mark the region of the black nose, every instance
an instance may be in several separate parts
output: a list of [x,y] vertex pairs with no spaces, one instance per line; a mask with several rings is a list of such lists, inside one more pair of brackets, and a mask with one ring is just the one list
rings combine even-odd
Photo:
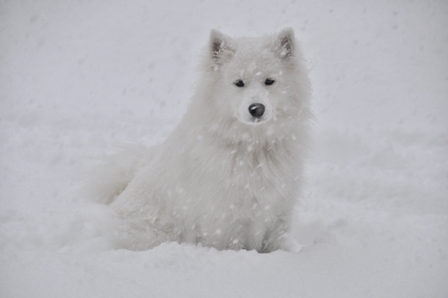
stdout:
[[259,103],[255,103],[255,104],[250,105],[248,109],[249,109],[249,113],[254,117],[256,118],[260,118],[264,113],[265,109],[265,107],[264,105]]

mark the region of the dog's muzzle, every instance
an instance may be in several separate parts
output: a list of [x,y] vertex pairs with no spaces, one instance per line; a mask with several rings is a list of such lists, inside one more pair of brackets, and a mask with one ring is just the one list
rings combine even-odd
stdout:
[[259,125],[263,123],[267,122],[272,118],[274,109],[270,102],[267,100],[263,100],[257,99],[249,98],[243,101],[238,109],[235,115],[237,119],[241,122],[245,124],[252,125]]

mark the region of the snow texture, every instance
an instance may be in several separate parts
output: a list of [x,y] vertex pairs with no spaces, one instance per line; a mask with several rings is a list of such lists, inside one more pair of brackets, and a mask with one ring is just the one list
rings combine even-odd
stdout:
[[[145,1],[141,0],[121,1],[3,0],[0,4],[0,297],[395,297],[448,297],[448,1],[358,1],[354,0],[294,1]],[[162,142],[180,120],[198,77],[196,69],[201,49],[207,42],[210,28],[215,28],[233,36],[257,36],[289,26],[293,27],[307,57],[313,83],[313,103],[316,119],[314,131],[314,153],[307,166],[308,186],[298,208],[293,237],[304,246],[298,254],[279,251],[263,255],[252,251],[222,251],[186,244],[166,243],[147,251],[114,250],[102,233],[109,225],[107,207],[88,202],[76,194],[84,171],[131,142],[149,146]]]

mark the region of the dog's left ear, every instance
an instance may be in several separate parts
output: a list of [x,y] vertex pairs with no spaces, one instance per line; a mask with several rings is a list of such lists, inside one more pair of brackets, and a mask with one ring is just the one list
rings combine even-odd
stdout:
[[277,41],[277,47],[280,57],[285,59],[290,57],[293,55],[294,47],[294,32],[292,28],[285,28],[278,34]]

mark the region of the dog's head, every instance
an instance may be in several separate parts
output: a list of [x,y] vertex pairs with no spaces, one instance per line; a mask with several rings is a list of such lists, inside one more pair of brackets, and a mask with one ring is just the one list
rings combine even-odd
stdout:
[[210,75],[215,77],[213,84],[213,98],[214,104],[219,111],[231,116],[246,125],[260,125],[273,121],[277,121],[279,117],[293,115],[297,110],[297,103],[295,103],[294,94],[297,83],[297,61],[293,29],[288,28],[275,35],[270,35],[257,38],[232,38],[216,30],[211,30],[208,64]]

